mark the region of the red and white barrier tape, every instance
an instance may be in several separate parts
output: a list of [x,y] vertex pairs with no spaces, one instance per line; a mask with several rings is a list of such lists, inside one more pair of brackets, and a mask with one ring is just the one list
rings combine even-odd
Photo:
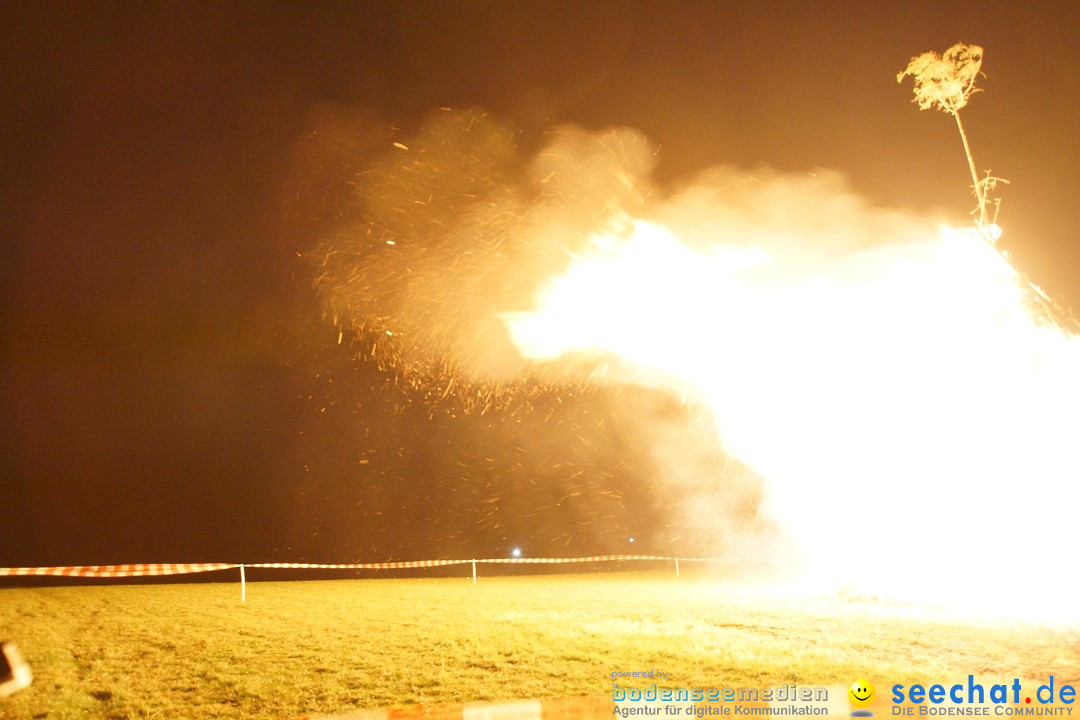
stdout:
[[125,577],[159,576],[198,573],[236,568],[239,564],[227,563],[202,563],[198,564],[133,564],[82,566],[42,567],[0,568],[0,576],[55,576],[116,578]]
[[662,558],[669,560],[677,560],[680,562],[711,562],[734,563],[777,563],[778,559],[756,558],[726,558],[704,557],[681,557]]
[[391,569],[431,567],[468,564],[472,560],[425,560],[421,561],[408,561],[373,563],[329,564],[299,563],[259,563],[245,564],[245,567],[254,568],[299,569]]
[[762,559],[746,558],[679,558],[663,556],[622,554],[564,558],[496,558],[457,560],[430,560],[369,563],[347,563],[329,564],[307,563],[261,563],[135,564],[80,566],[0,568],[0,576],[49,576],[113,578],[174,575],[216,571],[240,567],[276,569],[371,569],[375,570],[421,568],[473,564],[558,564],[592,562],[652,560],[657,561],[731,562],[770,562]]
[[476,559],[476,563],[505,564],[516,563],[535,564],[555,564],[589,562],[636,560],[659,560],[664,561],[674,559],[669,557],[646,555],[601,555],[595,556],[568,558],[531,558],[527,557]]

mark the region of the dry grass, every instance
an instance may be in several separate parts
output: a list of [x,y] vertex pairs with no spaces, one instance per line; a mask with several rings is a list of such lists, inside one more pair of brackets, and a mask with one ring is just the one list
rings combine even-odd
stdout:
[[647,573],[584,575],[483,578],[477,586],[459,579],[361,580],[248,584],[248,602],[241,606],[237,584],[74,587],[0,590],[0,636],[16,640],[35,672],[34,686],[0,702],[0,716],[7,718],[280,718],[361,708],[528,697],[609,696],[613,670],[666,670],[669,686],[845,684],[865,675],[880,684],[963,680],[971,672],[986,681],[1014,677],[1080,684],[1080,632],[1027,625],[982,625],[870,601],[835,597],[797,598],[762,593],[716,581]]

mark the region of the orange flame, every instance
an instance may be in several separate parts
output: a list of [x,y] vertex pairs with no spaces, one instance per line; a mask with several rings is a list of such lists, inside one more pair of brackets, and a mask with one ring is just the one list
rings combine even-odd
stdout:
[[590,351],[618,356],[622,377],[691,396],[710,409],[726,450],[766,479],[766,512],[789,533],[805,578],[923,600],[956,600],[988,612],[1069,613],[1079,586],[1071,557],[1080,474],[1076,441],[1080,434],[1080,338],[1040,324],[1029,311],[1015,270],[973,230],[917,227],[899,241],[835,253],[808,253],[797,228],[779,240],[759,230],[730,229],[718,240],[687,242],[659,221],[625,218],[592,239],[588,250],[538,292],[535,311],[503,316],[521,354],[541,360]]

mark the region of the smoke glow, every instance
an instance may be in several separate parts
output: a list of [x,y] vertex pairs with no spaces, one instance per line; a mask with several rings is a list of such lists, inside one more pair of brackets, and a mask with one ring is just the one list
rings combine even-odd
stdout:
[[[902,240],[813,256],[812,250],[829,226],[770,240],[767,228],[750,224],[717,228],[713,240],[692,247],[658,222],[625,219],[609,232],[594,237],[592,249],[539,292],[537,311],[506,316],[516,344],[529,357],[550,358],[574,352],[601,351],[621,357],[633,378],[692,395],[712,411],[725,449],[766,478],[766,512],[784,527],[807,578],[911,597],[962,598],[978,607],[1008,605],[1045,612],[1045,601],[1070,605],[1076,580],[1062,566],[1071,543],[1080,464],[1075,451],[1080,390],[1080,339],[1035,321],[1011,266],[974,231],[910,227]],[[1061,598],[1031,599],[1030,578],[1048,584]],[[682,221],[707,225],[710,208],[701,206],[698,217]],[[838,215],[835,226],[845,229],[851,218]]]
[[[539,387],[642,386],[665,394],[686,411],[634,415],[656,471],[654,493],[681,499],[655,503],[682,514],[650,535],[715,537],[715,553],[785,557],[806,582],[926,600],[959,600],[969,610],[1047,618],[1069,612],[1078,583],[1069,567],[1080,465],[1074,442],[1080,435],[1080,339],[1040,319],[1016,271],[976,231],[944,228],[911,213],[871,206],[828,171],[795,175],[718,168],[673,187],[657,187],[650,175],[657,151],[643,137],[627,129],[593,133],[566,127],[552,132],[547,145],[529,158],[519,155],[512,131],[484,115],[445,113],[418,136],[405,139],[358,181],[359,221],[324,241],[312,255],[328,317],[371,341],[369,355],[402,371],[437,403],[450,394],[483,398],[484,386],[514,395]],[[603,467],[615,493],[631,468]],[[556,468],[565,460],[554,435],[549,452]]]

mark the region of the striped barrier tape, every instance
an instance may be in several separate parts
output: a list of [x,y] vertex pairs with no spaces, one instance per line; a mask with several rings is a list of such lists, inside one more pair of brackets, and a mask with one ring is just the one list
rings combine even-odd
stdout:
[[514,563],[537,564],[554,564],[588,562],[634,560],[673,560],[669,557],[646,555],[601,555],[594,556],[567,558],[494,558],[480,559],[404,561],[373,563],[318,564],[312,563],[247,563],[244,567],[255,568],[299,569],[397,569],[460,565],[473,563],[482,564],[510,564]]
[[408,561],[372,563],[328,564],[300,563],[261,563],[245,564],[246,567],[255,568],[298,569],[395,569],[432,567],[469,564],[472,560],[425,560],[421,561]]
[[736,563],[776,563],[779,559],[757,558],[726,558],[704,557],[679,557],[662,558],[668,560],[677,560],[680,562],[713,562]]
[[0,576],[47,576],[111,578],[157,576],[200,573],[243,567],[273,569],[370,569],[374,570],[422,568],[474,564],[559,564],[593,562],[628,561],[755,562],[772,562],[764,559],[750,558],[679,558],[667,556],[621,554],[560,558],[493,558],[477,559],[400,561],[371,563],[339,563],[331,564],[309,563],[251,563],[139,564],[41,567],[0,567]]
[[668,561],[674,559],[668,557],[648,555],[602,555],[571,558],[530,558],[526,557],[514,558],[500,558],[478,559],[474,561],[478,563],[501,564],[523,563],[528,564],[555,564],[589,562],[636,560],[655,560]]
[[198,564],[134,564],[79,566],[0,568],[0,576],[49,576],[114,578],[125,577],[160,576],[198,573],[236,568],[239,564],[227,563],[202,563]]

